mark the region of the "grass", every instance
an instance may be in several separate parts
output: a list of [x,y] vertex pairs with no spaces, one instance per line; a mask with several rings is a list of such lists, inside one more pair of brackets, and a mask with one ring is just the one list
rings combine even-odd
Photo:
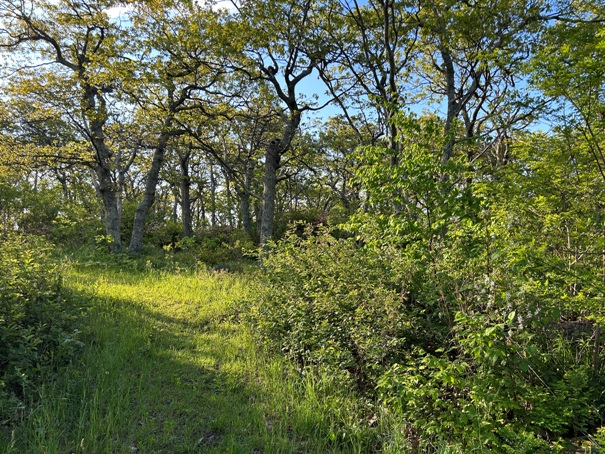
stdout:
[[[231,453],[391,453],[412,452],[408,443],[406,425],[395,413],[378,410],[380,406],[359,397],[345,381],[317,371],[299,370],[281,356],[268,352],[258,344],[247,326],[239,321],[245,308],[242,304],[255,278],[253,271],[238,273],[217,273],[205,270],[180,269],[177,262],[156,257],[137,260],[125,257],[117,259],[72,261],[65,269],[64,282],[71,294],[89,304],[90,309],[82,329],[85,334],[83,351],[73,362],[45,381],[29,399],[28,412],[12,431],[0,431],[0,453],[12,454]],[[451,440],[436,439],[428,449],[436,453],[486,452],[482,445],[460,447]],[[585,452],[599,452],[594,443],[585,445]]]
[[93,301],[84,330],[86,335],[84,351],[72,364],[59,371],[58,377],[46,382],[32,399],[30,412],[14,430],[0,439],[0,451],[8,453],[212,453],[371,452],[378,449],[380,430],[370,427],[369,407],[333,378],[303,374],[281,358],[261,349],[247,328],[236,320],[239,307],[247,292],[253,275],[184,271],[164,271],[125,262],[120,266],[106,266],[99,262],[73,263],[65,272],[65,284],[79,297]]

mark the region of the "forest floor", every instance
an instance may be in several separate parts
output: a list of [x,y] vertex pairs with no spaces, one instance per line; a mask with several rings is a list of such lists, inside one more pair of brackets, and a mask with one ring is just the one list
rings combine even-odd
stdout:
[[65,285],[82,298],[91,302],[83,328],[84,340],[83,352],[71,365],[62,368],[57,379],[44,383],[30,413],[8,438],[0,442],[0,452],[33,454],[96,453],[193,453],[370,452],[376,442],[375,431],[362,422],[367,417],[356,400],[330,380],[305,376],[281,358],[266,353],[252,337],[248,328],[237,320],[238,305],[245,297],[252,277],[246,274],[184,271],[136,270],[93,262],[71,264],[65,271]]

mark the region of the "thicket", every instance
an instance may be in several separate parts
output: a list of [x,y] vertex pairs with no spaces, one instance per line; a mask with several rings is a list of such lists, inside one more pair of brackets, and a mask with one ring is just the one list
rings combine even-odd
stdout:
[[[382,411],[402,418],[406,441],[400,449],[425,452],[443,445],[466,452],[476,448],[492,452],[548,452],[566,449],[566,438],[597,437],[605,415],[602,341],[604,281],[603,222],[591,161],[574,156],[574,140],[533,135],[530,140],[518,140],[515,161],[501,168],[471,168],[462,160],[441,164],[438,157],[443,145],[433,120],[402,116],[398,121],[403,146],[395,166],[391,158],[393,151],[382,146],[363,149],[364,165],[356,176],[370,194],[369,207],[341,228],[307,230],[305,235],[291,234],[277,244],[264,265],[264,275],[252,307],[252,324],[264,339],[306,368],[328,369],[336,379],[356,383],[361,394],[379,401]],[[350,234],[343,239],[342,228]]]
[[73,359],[82,345],[80,325],[85,312],[85,305],[81,297],[75,298],[62,287],[60,266],[53,257],[50,245],[39,237],[19,235],[13,232],[6,231],[0,235],[2,250],[0,257],[0,427],[16,421],[36,395],[36,385],[43,380],[50,380],[58,368]]

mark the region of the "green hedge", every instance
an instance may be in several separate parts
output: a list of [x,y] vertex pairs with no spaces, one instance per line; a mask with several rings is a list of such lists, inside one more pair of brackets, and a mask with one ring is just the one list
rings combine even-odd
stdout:
[[83,316],[82,304],[74,298],[69,298],[66,291],[62,286],[60,267],[52,258],[50,248],[41,238],[20,236],[12,232],[0,236],[2,251],[0,255],[0,425],[10,423],[24,410],[35,385],[71,358],[81,346],[80,332],[77,328],[79,319]]

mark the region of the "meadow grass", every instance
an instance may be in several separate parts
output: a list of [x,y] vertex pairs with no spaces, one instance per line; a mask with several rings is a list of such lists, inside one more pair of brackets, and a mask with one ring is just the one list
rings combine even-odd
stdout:
[[254,274],[216,273],[207,271],[157,270],[150,266],[132,266],[132,262],[110,266],[95,262],[83,263],[73,262],[65,271],[65,285],[78,297],[92,301],[84,327],[85,343],[83,351],[70,365],[61,369],[57,377],[44,383],[32,399],[30,410],[19,425],[0,439],[0,452],[57,454],[72,453],[283,453],[371,452],[377,449],[379,431],[368,424],[372,417],[367,405],[341,383],[327,376],[303,373],[279,356],[266,352],[255,340],[246,326],[238,321],[237,316]]

